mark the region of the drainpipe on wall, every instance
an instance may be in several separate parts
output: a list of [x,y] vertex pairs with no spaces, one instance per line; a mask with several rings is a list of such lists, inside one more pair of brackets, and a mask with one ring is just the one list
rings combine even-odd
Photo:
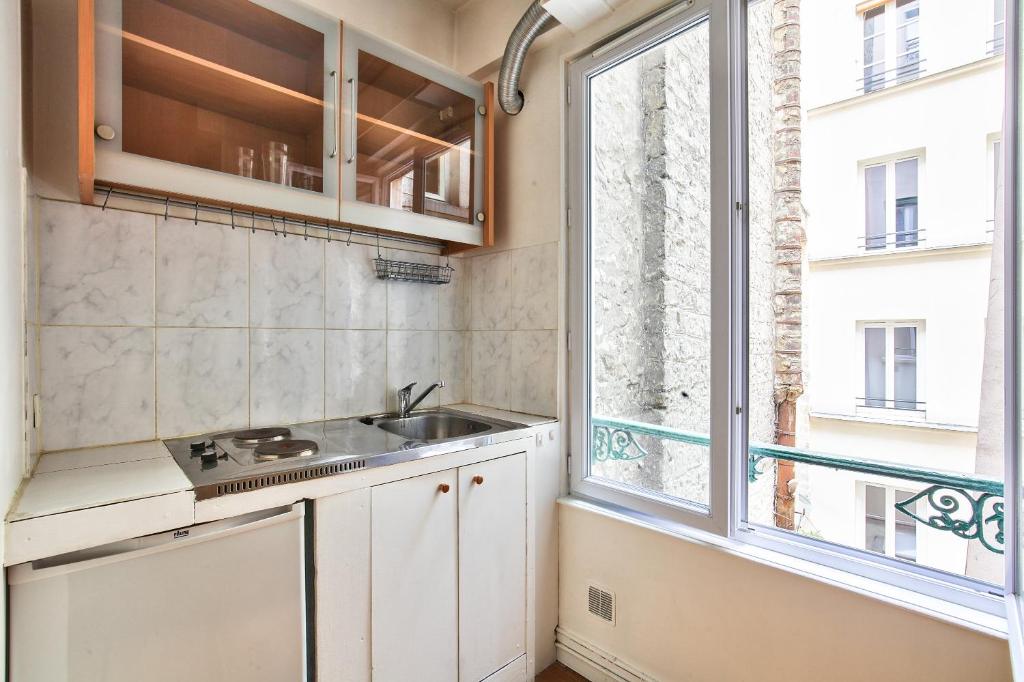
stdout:
[[[800,0],[775,0],[773,7],[773,56],[774,156],[775,160],[774,195],[775,284],[774,293],[775,333],[774,368],[774,396],[776,408],[776,444],[797,446],[797,401],[803,392],[802,361],[802,274],[805,236],[801,190],[800,5]],[[775,521],[777,527],[789,530],[795,529],[795,506],[796,490],[795,469],[793,461],[776,460]]]

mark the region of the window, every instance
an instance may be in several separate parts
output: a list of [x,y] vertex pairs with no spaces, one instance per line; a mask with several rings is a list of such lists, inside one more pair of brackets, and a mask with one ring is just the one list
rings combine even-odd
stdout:
[[1000,54],[1004,52],[1005,34],[1005,0],[994,0],[993,19],[993,37],[989,42],[989,54]]
[[863,89],[865,93],[880,89],[885,86],[885,5],[882,5],[864,13],[864,53],[863,57],[864,65]]
[[[897,0],[867,10],[863,14],[863,65],[862,92],[868,93],[883,89],[889,85],[900,84],[916,79],[923,71],[920,50],[919,17],[920,11],[919,0]],[[887,16],[893,16],[895,31],[886,33]],[[887,59],[887,53],[894,56]]]
[[919,14],[919,0],[897,0],[896,5],[897,27],[897,82],[902,83],[917,77],[920,71],[919,34],[918,20]]
[[[917,158],[909,158],[864,167],[865,220],[864,246],[868,250],[884,249],[888,247],[899,248],[918,245],[921,231],[918,222],[918,172],[919,162]],[[886,196],[895,195],[894,211],[890,216]]]
[[913,562],[917,562],[917,534],[916,521],[898,506],[906,504],[913,499],[916,493],[909,491],[869,484],[863,484],[865,540],[864,547],[868,551],[886,555]]
[[918,364],[919,325],[902,323],[864,325],[862,330],[864,353],[864,391],[857,404],[860,408],[884,408],[924,413],[925,403],[920,398]]
[[[985,220],[981,178],[957,184],[967,167],[979,172],[977,143],[1003,111],[997,97],[974,103],[969,117],[958,106],[935,107],[921,124],[880,127],[919,110],[920,88],[900,88],[883,98],[854,99],[809,113],[802,102],[823,102],[831,88],[829,70],[799,67],[828,61],[829,39],[806,40],[802,51],[787,49],[768,1],[745,3],[746,20],[733,25],[728,0],[696,0],[693,6],[679,6],[572,61],[568,71],[569,366],[571,492],[676,531],[697,529],[766,551],[782,553],[996,614],[1005,570],[1001,465],[1006,445],[1000,422],[1004,374],[1006,334],[998,323],[1002,276],[986,244],[923,249],[922,214],[943,230]],[[917,3],[894,1],[867,11],[865,65],[890,60],[891,84],[918,62]],[[830,35],[829,12],[810,2],[801,18],[801,35]],[[863,234],[863,249],[885,257],[849,258],[850,227]],[[939,78],[935,92],[953,100],[958,94]],[[935,190],[922,202],[922,187],[931,176]],[[884,144],[895,152],[864,159]]]

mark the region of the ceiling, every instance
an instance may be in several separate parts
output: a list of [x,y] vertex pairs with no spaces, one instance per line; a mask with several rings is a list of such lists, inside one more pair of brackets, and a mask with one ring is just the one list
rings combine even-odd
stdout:
[[435,0],[435,1],[451,11],[455,11],[461,7],[469,2],[471,0]]

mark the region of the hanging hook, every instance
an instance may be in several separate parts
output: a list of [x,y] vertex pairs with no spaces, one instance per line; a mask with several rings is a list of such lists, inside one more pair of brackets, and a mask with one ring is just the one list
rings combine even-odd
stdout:
[[229,207],[231,224],[231,229],[235,231],[235,219],[234,214],[233,207]]
[[112,188],[108,188],[108,189],[101,208],[102,211],[105,211],[108,202],[112,192]]
[[350,226],[349,233],[346,243],[346,247],[351,245],[352,236],[353,234],[353,230]]
[[253,209],[251,212],[251,231],[254,236],[256,232],[255,225],[255,212]]
[[380,243],[380,233],[378,232],[376,233],[377,251],[377,256],[379,260],[381,258]]
[[272,229],[275,237],[279,235],[278,234],[276,226],[276,222],[272,213],[269,217],[272,225]]
[[332,240],[332,232],[329,221],[325,223],[324,229],[326,230],[327,234],[327,240],[329,244]]
[[169,210],[169,196],[165,196],[165,205],[164,218],[165,222],[168,218]]
[[287,218],[284,216],[282,216],[282,234],[284,239],[288,236],[287,227]]
[[309,221],[305,220],[303,221],[304,227],[304,241],[308,241],[308,222]]
[[194,226],[198,227],[198,219],[199,203],[197,200],[195,203]]

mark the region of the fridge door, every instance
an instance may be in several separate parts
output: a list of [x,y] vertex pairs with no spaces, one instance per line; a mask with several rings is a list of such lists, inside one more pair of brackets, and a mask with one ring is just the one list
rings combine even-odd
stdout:
[[182,529],[11,567],[8,571],[10,602],[10,678],[12,682],[121,682],[222,681],[273,682],[305,680],[306,672],[306,627],[303,504],[290,506]]

